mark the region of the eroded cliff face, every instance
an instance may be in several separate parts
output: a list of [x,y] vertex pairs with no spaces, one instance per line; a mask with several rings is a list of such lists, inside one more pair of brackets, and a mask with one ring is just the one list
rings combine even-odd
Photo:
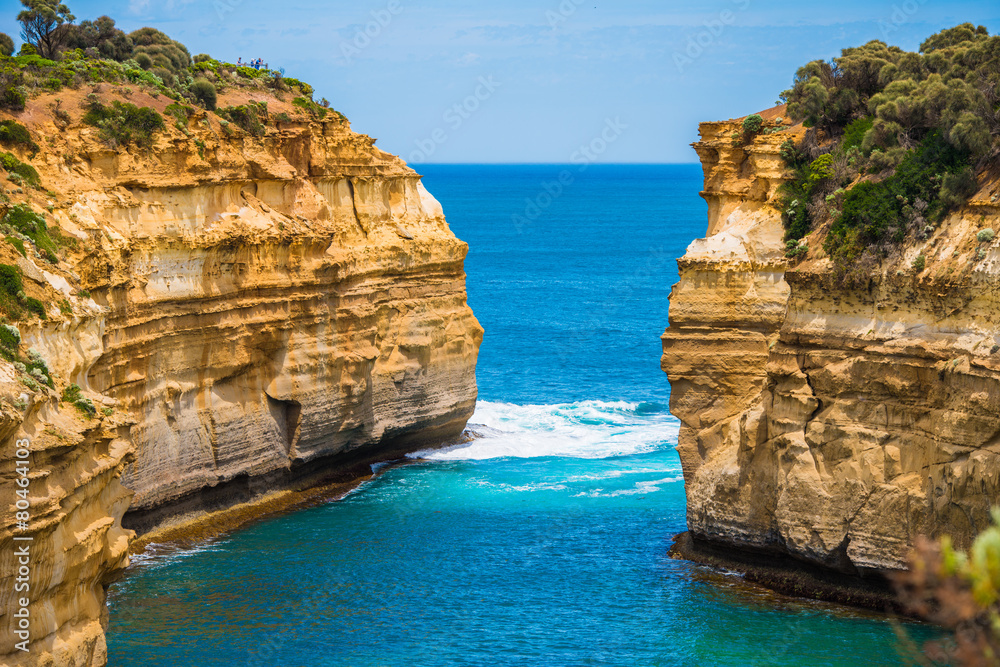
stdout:
[[[788,556],[849,575],[901,569],[916,535],[952,535],[961,547],[989,523],[988,509],[1000,499],[1000,284],[1000,250],[995,243],[979,254],[976,231],[997,225],[996,182],[987,182],[966,208],[946,219],[929,238],[888,262],[867,286],[848,288],[834,280],[831,263],[820,250],[792,268],[784,257],[783,230],[774,195],[783,173],[776,147],[796,129],[758,137],[748,147],[734,147],[729,137],[739,122],[702,124],[702,141],[695,145],[705,167],[705,197],[709,204],[709,236],[694,242],[679,262],[680,280],[673,290],[662,364],[672,384],[671,409],[682,421],[679,445],[686,483],[689,533],[706,544]],[[807,239],[810,249],[822,247],[822,228]],[[911,264],[922,253],[927,267],[918,272]]]
[[[56,391],[43,386],[33,390],[20,383],[11,365],[3,362],[0,371],[0,495],[3,499],[0,539],[0,665],[88,666],[105,664],[107,656],[104,628],[107,623],[106,588],[128,565],[129,544],[135,533],[122,527],[122,519],[133,493],[119,481],[127,463],[132,460],[135,446],[129,434],[132,418],[109,407],[93,416],[60,402]],[[74,300],[82,313],[34,330],[35,337],[45,337],[51,349],[60,351],[58,368],[94,363],[99,346],[100,309]],[[89,394],[98,406],[113,405],[111,397]],[[26,509],[17,502],[26,500],[29,505]],[[17,481],[27,479],[27,488]]]
[[[426,190],[415,172],[339,119],[324,121],[297,116],[291,104],[271,98],[271,113],[289,112],[259,139],[222,125],[214,115],[196,111],[187,124],[157,134],[153,151],[111,150],[72,108],[68,126],[50,115],[51,98],[34,99],[19,120],[47,143],[33,162],[49,192],[49,221],[77,240],[76,249],[55,267],[29,257],[40,284],[72,307],[71,316],[51,306],[47,323],[20,326],[24,341],[50,362],[57,387],[31,392],[26,410],[15,409],[23,388],[11,371],[3,428],[4,442],[32,433],[33,499],[45,494],[49,508],[45,521],[35,508],[32,601],[40,608],[33,620],[31,655],[0,654],[3,664],[103,665],[104,588],[126,564],[131,528],[143,531],[324,478],[343,462],[383,458],[459,436],[476,405],[475,363],[483,332],[466,302],[463,262],[468,248],[451,233],[439,204]],[[72,381],[99,407],[93,419],[58,399],[58,391]],[[4,519],[1,597],[11,593],[13,513]],[[11,446],[0,457],[5,472],[0,494],[15,491]],[[170,101],[133,91],[130,102],[163,110]],[[245,101],[220,99],[220,106]]]

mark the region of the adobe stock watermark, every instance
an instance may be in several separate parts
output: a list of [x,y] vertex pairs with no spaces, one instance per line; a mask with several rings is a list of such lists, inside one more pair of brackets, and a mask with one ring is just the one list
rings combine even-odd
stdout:
[[29,606],[31,560],[30,547],[34,537],[24,534],[30,531],[29,475],[30,471],[30,439],[20,439],[15,442],[15,466],[14,470],[17,487],[13,504],[15,508],[16,529],[20,534],[13,535],[14,549],[14,562],[16,566],[14,592],[20,596],[11,596],[16,608],[10,614],[12,625],[12,632],[22,641],[15,643],[15,648],[23,652],[29,652],[29,644],[31,636],[31,624]]
[[[682,51],[675,51],[673,55],[673,61],[679,73],[683,73],[686,68],[691,65],[704,54],[706,50],[715,44],[728,27],[735,24],[737,15],[734,11],[726,9],[720,12],[717,18],[706,21],[702,30],[688,35],[686,46]],[[750,7],[751,0],[731,0],[737,11],[744,11]]]
[[245,0],[213,0],[213,7],[216,11],[217,17],[220,22],[224,21],[228,15],[234,13],[244,4]]
[[909,21],[917,14],[921,6],[927,2],[927,0],[907,0],[900,5],[892,4],[892,12],[888,21],[881,19],[878,22],[878,26],[884,39],[888,40],[891,34],[901,29],[902,26]]
[[[472,93],[445,110],[442,116],[443,121],[452,132],[456,131],[481,107],[482,103],[491,98],[496,91],[502,84],[494,80],[493,75],[478,77],[477,85]],[[414,141],[416,148],[408,157],[408,162],[413,163],[423,162],[432,156],[440,146],[447,142],[450,136],[444,127],[438,127],[431,132],[428,137]]]
[[[573,171],[564,168],[552,181],[542,181],[539,194],[526,198],[524,211],[511,215],[511,221],[519,235],[523,233],[524,227],[538,219],[565,191],[576,180]],[[617,141],[628,127],[617,117],[613,119],[607,118],[601,132],[588,143],[580,146],[570,157],[571,164],[577,165],[576,172],[582,173],[601,156]]]
[[399,0],[389,0],[384,9],[370,11],[372,19],[362,26],[357,28],[355,35],[350,41],[341,41],[340,50],[347,64],[351,64],[354,58],[361,55],[362,51],[372,44],[392,22],[396,16],[402,13],[403,7]]
[[569,20],[575,13],[579,6],[583,4],[585,0],[562,0],[555,10],[546,10],[545,17],[550,27],[555,28]]

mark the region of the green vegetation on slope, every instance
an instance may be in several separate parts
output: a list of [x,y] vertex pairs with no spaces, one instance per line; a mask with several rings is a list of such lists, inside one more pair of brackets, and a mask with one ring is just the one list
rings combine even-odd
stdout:
[[[324,98],[319,104],[312,100],[313,87],[296,79],[285,78],[281,72],[218,61],[203,53],[192,58],[187,48],[159,30],[147,27],[128,33],[117,28],[114,20],[106,16],[77,23],[68,6],[50,0],[21,0],[25,8],[18,16],[26,42],[17,55],[13,55],[13,41],[0,32],[0,109],[16,112],[22,111],[30,98],[39,94],[101,83],[135,85],[156,96],[163,95],[182,105],[197,104],[211,111],[215,109],[219,95],[231,87],[270,91],[277,95],[290,91],[303,113],[323,118],[329,105]],[[254,119],[261,120],[261,114],[249,109],[250,118],[238,111],[239,125],[255,136],[263,136],[263,129]],[[122,136],[120,141],[116,130],[109,130],[103,134],[112,146],[130,144],[149,146],[144,137]],[[135,115],[130,109],[114,109],[110,112],[117,116]],[[0,127],[0,144],[5,141]],[[96,120],[110,121],[107,116]]]
[[924,239],[948,212],[962,205],[976,191],[975,170],[997,154],[1000,131],[1000,37],[989,35],[985,28],[964,24],[933,35],[914,54],[878,41],[843,50],[839,59],[810,62],[797,71],[792,88],[782,94],[791,116],[813,129],[802,146],[786,142],[781,151],[795,178],[783,188],[783,213],[787,241],[798,241],[824,220],[833,221],[824,245],[844,279],[862,279],[908,237]]

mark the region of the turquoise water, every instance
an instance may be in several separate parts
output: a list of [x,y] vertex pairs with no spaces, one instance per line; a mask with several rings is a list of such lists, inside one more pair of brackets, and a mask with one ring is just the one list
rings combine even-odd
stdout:
[[[192,550],[159,549],[141,558],[110,594],[109,664],[120,665],[812,665],[900,665],[892,625],[878,617],[773,595],[742,584],[740,578],[668,558],[671,537],[684,529],[684,493],[675,444],[678,424],[667,412],[669,386],[659,367],[659,336],[667,322],[667,296],[676,276],[675,260],[706,227],[699,166],[576,166],[425,166],[427,188],[441,200],[453,230],[471,245],[467,262],[469,301],[486,330],[478,371],[481,401],[469,426],[480,437],[466,445],[430,452],[406,466],[393,467],[341,500],[264,522]],[[538,199],[565,168],[572,180],[558,197]]]

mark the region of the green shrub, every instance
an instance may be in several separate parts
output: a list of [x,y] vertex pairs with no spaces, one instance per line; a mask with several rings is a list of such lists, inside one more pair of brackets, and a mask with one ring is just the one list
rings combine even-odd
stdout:
[[993,241],[995,237],[995,231],[991,228],[985,228],[987,229],[980,230],[977,235],[977,241],[980,243],[989,243]]
[[9,57],[13,55],[14,49],[14,41],[7,33],[0,33],[0,56],[5,56]]
[[25,300],[25,306],[28,311],[37,314],[41,320],[47,320],[47,315],[45,307],[43,303],[37,299],[32,297],[27,297]]
[[315,89],[312,86],[297,79],[289,77],[283,77],[283,82],[290,87],[296,87],[301,91],[303,95],[310,99],[311,99]]
[[926,259],[925,255],[921,253],[913,260],[912,264],[912,268],[918,273],[922,272],[925,268],[926,264]]
[[27,255],[23,240],[19,238],[11,236],[7,236],[6,241],[12,245],[25,259]]
[[215,110],[217,102],[217,94],[216,87],[206,79],[202,78],[194,81],[189,87],[189,91],[207,110]]
[[182,73],[191,65],[190,53],[184,45],[172,39],[161,31],[149,27],[145,27],[128,34],[134,45],[132,57],[137,59],[141,53],[148,56],[155,67],[163,68],[175,75]]
[[20,269],[13,265],[0,264],[0,290],[9,295],[15,297],[19,292],[23,291],[23,284]]
[[10,174],[15,174],[26,183],[32,186],[36,187],[40,185],[40,178],[38,173],[32,166],[20,161],[17,157],[10,153],[0,152],[0,166]]
[[19,146],[29,150],[33,157],[40,150],[40,146],[33,140],[27,128],[13,120],[0,121],[0,144],[7,146]]
[[800,243],[800,239],[794,239],[786,242],[786,249],[785,254],[786,258],[793,259],[805,255],[808,251],[808,245]]
[[872,127],[873,123],[873,119],[869,117],[855,119],[846,127],[841,142],[841,147],[845,152],[853,147],[860,148],[864,139],[865,135]]
[[[28,372],[34,375],[34,371],[38,371],[47,376],[51,376],[51,372],[46,361],[36,349],[30,348],[28,352],[28,360],[26,366]],[[47,378],[46,384],[51,385],[51,379]]]
[[150,107],[138,107],[131,103],[114,100],[108,107],[97,101],[91,102],[83,118],[84,123],[100,128],[100,137],[112,147],[133,145],[151,150],[154,132],[164,129],[165,125],[162,116]]
[[0,109],[5,109],[13,111],[24,111],[27,101],[27,93],[22,87],[11,84],[8,84],[0,88]]
[[263,136],[266,132],[265,124],[268,118],[267,106],[265,102],[251,102],[246,105],[227,107],[216,111],[218,115],[241,128],[250,135],[258,137]]
[[236,72],[242,77],[250,79],[256,79],[266,75],[267,73],[264,69],[259,70],[246,66],[240,66],[236,68]]
[[89,398],[83,397],[81,388],[77,384],[73,383],[65,388],[62,394],[62,401],[73,405],[87,416],[95,416],[97,411],[93,403]]
[[81,388],[75,383],[71,383],[63,390],[62,397],[62,401],[69,403],[73,403],[81,398]]
[[298,107],[310,114],[316,116],[321,119],[325,118],[328,110],[310,99],[303,97],[297,97],[292,100],[293,105]]
[[902,242],[906,234],[907,207],[919,200],[926,204],[926,217],[930,220],[939,220],[947,210],[949,204],[941,199],[943,174],[953,174],[965,170],[966,155],[947,143],[936,131],[928,136],[917,149],[907,152],[894,174],[879,182],[865,181],[846,191],[842,212],[833,225],[823,247],[843,270],[867,249]]
[[17,296],[23,292],[23,284],[20,269],[16,266],[0,264],[0,309],[10,319],[17,322],[24,314]]
[[53,229],[49,229],[43,217],[33,211],[28,204],[22,204],[11,207],[2,220],[2,223],[29,238],[43,256],[54,263],[60,245],[65,245],[65,239]]
[[[847,148],[860,145],[868,152],[877,147],[890,148],[903,136],[906,140],[901,145],[922,141],[929,133],[938,132],[954,147],[967,152],[979,159],[989,155],[1000,132],[1000,118],[996,114],[996,72],[1000,71],[1000,37],[989,35],[985,28],[965,24],[939,32],[924,42],[919,53],[912,53],[875,39],[862,46],[843,49],[840,55],[828,62],[819,60],[805,64],[796,71],[792,87],[780,96],[787,102],[789,115],[810,127],[815,126],[834,136],[845,130],[843,144]],[[870,118],[871,126],[863,131]]]
[[165,113],[175,119],[175,125],[180,129],[187,128],[190,118],[194,113],[194,109],[186,105],[176,103],[172,103],[165,108]]
[[968,167],[957,172],[944,174],[941,182],[940,197],[944,210],[957,209],[966,203],[979,187],[972,169]]
[[3,323],[0,327],[0,349],[7,352],[12,356],[16,356],[19,347],[21,342],[21,336],[19,330],[14,326]]
[[758,114],[751,114],[744,119],[742,125],[744,136],[748,138],[751,138],[759,133],[763,126],[763,118]]

